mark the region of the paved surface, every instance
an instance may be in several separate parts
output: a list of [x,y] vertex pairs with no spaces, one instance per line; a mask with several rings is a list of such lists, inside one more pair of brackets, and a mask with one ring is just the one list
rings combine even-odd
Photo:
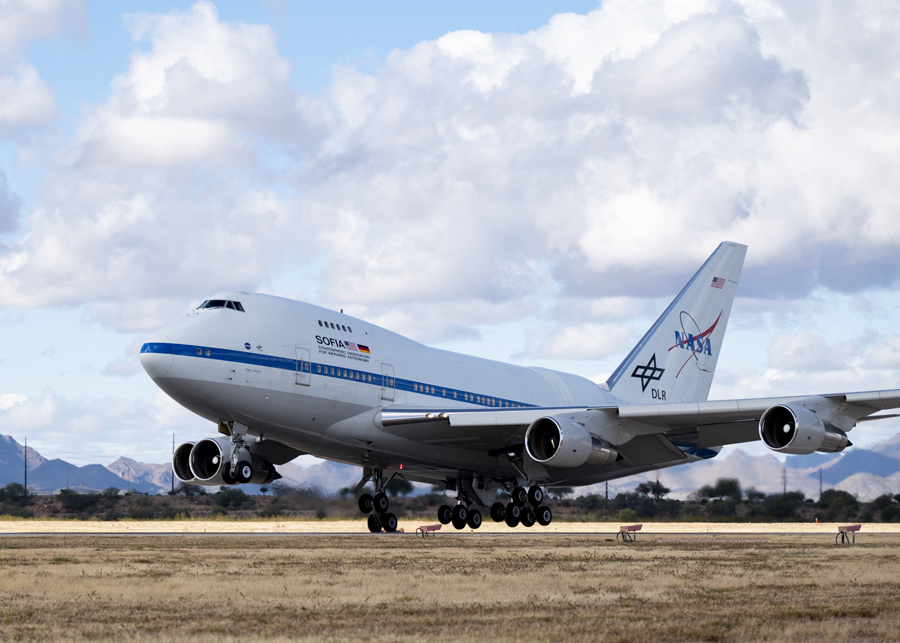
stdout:
[[[0,535],[40,535],[85,534],[108,535],[139,534],[166,534],[170,535],[207,534],[359,535],[369,533],[364,520],[252,521],[234,520],[142,521],[125,520],[116,522],[64,520],[0,520]],[[703,523],[645,522],[637,538],[645,535],[736,534],[837,534],[839,523]],[[485,522],[476,533],[505,534],[583,535],[604,534],[614,537],[619,528],[619,522],[555,522],[547,527],[534,526],[530,529],[520,526],[512,530],[502,523]],[[864,523],[859,534],[900,534],[900,523]],[[414,534],[417,526],[438,522],[430,519],[412,520],[400,520],[400,527],[407,534]],[[458,531],[446,524],[438,534],[471,534],[471,529]]]

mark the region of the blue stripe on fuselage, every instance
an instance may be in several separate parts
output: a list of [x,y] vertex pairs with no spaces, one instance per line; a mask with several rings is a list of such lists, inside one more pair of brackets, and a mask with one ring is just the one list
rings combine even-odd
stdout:
[[[390,378],[381,374],[333,365],[242,351],[202,346],[166,343],[144,343],[140,353],[154,353],[246,364],[345,380],[380,387],[385,386],[385,380]],[[521,408],[532,407],[536,405],[426,383],[398,378],[394,378],[394,390],[411,392],[411,393],[472,404],[489,408]],[[309,370],[303,367],[307,362],[310,366]]]

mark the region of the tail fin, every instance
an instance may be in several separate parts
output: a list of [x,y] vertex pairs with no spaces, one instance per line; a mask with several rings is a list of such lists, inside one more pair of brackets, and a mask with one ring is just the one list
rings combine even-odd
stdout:
[[740,275],[747,246],[723,241],[609,378],[606,385],[617,398],[634,403],[687,402],[707,400]]

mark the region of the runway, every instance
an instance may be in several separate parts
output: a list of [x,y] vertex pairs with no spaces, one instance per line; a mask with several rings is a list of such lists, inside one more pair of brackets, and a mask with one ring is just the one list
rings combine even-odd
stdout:
[[[0,535],[175,535],[267,535],[370,536],[364,520],[354,520],[286,520],[280,521],[258,520],[221,520],[145,521],[127,520],[106,522],[95,520],[9,520],[0,522]],[[790,523],[662,522],[645,522],[638,535],[638,539],[656,535],[792,535],[836,535],[840,523]],[[594,536],[603,535],[614,538],[619,530],[620,522],[555,522],[547,527],[535,526],[531,528],[519,527],[511,529],[502,523],[485,522],[477,531],[467,529],[457,531],[447,524],[437,533],[441,536],[487,535],[546,536]],[[900,534],[900,523],[865,523],[857,536]],[[432,519],[402,519],[399,526],[404,532],[381,535],[387,537],[395,537],[414,534],[418,526],[438,523]]]

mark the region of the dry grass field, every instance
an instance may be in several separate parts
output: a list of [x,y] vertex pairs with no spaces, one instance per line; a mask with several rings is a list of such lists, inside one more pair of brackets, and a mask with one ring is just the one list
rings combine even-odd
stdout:
[[442,535],[424,541],[408,534],[389,536],[240,536],[0,536],[0,639],[7,641],[85,640],[224,641],[291,640],[444,641],[877,641],[900,640],[900,535],[861,536],[855,546],[835,546],[831,535],[654,535],[624,546],[605,535]]

